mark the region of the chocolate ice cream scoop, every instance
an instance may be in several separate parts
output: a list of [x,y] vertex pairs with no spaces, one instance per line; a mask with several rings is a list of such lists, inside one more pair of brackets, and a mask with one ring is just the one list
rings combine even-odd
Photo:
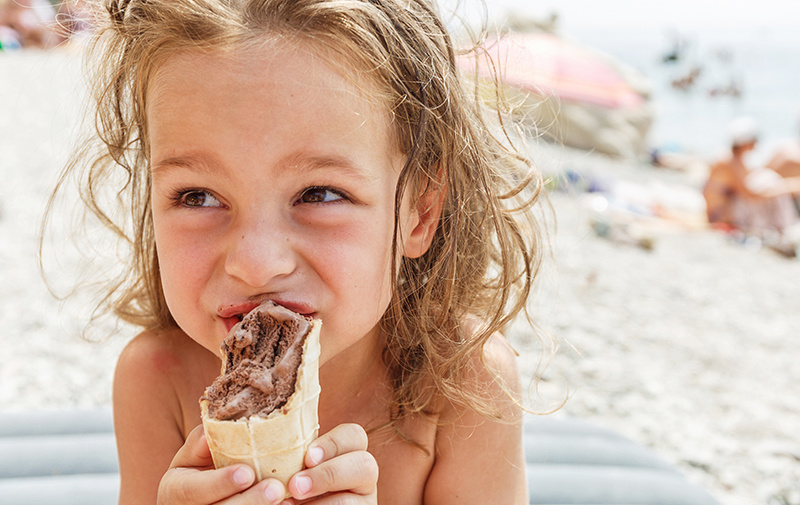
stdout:
[[203,399],[208,400],[208,411],[211,418],[219,420],[231,420],[254,416],[267,417],[271,412],[284,406],[294,392],[298,369],[301,363],[303,345],[312,325],[312,320],[271,302],[266,302],[247,315],[233,327],[224,341],[221,350],[224,357],[223,372],[205,392]]

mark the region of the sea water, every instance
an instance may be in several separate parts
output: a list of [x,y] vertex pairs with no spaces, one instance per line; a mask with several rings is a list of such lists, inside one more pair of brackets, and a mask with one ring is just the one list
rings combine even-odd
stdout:
[[[713,157],[725,151],[729,144],[728,125],[737,117],[750,116],[758,122],[761,140],[751,158],[754,163],[765,162],[779,144],[788,140],[800,140],[800,0],[637,0],[487,0],[484,5],[468,0],[442,0],[446,9],[457,3],[460,17],[471,23],[480,23],[482,18],[495,21],[510,13],[527,18],[546,19],[553,13],[558,14],[557,27],[560,35],[605,53],[635,68],[649,80],[655,116],[649,135],[650,148]],[[692,66],[702,69],[693,86],[686,89],[676,89],[671,82],[688,74]],[[677,61],[665,63],[664,58],[680,42],[684,47]],[[733,83],[740,87],[741,95],[711,94]]]
[[[655,108],[655,120],[650,132],[650,144],[654,148],[714,156],[729,146],[728,126],[736,117],[751,116],[759,126],[760,140],[752,157],[754,162],[765,161],[779,144],[789,139],[800,141],[800,17],[798,27],[793,29],[781,26],[772,28],[756,27],[735,29],[727,27],[710,28],[702,32],[686,30],[678,34],[670,30],[655,33],[635,27],[608,35],[596,29],[577,32],[574,38],[605,52],[634,67],[647,77],[652,87],[652,101]],[[673,86],[673,82],[687,75],[693,67],[701,70],[693,85],[685,89]],[[686,48],[677,61],[664,62],[664,57],[672,52],[677,39],[684,40]],[[733,85],[739,88],[739,96],[724,93],[725,89]]]

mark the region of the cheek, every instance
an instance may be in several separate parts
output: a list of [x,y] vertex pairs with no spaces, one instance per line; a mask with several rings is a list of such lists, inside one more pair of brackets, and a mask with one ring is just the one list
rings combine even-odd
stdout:
[[208,277],[206,274],[208,261],[205,257],[205,252],[197,249],[180,249],[165,250],[163,257],[159,248],[159,263],[161,270],[162,284],[171,286],[174,291],[182,291],[187,292],[196,291],[198,285],[202,284],[204,280]]
[[189,302],[191,293],[200,293],[198,288],[203,278],[203,256],[202,249],[192,245],[178,233],[168,230],[160,229],[156,226],[155,236],[161,281],[167,303],[174,317],[178,318],[183,312],[182,308]]
[[341,263],[354,273],[360,272],[367,277],[358,280],[365,283],[368,279],[383,278],[384,273],[389,267],[391,260],[392,228],[393,224],[384,219],[376,219],[373,223],[366,220],[357,223],[349,233],[331,241],[336,249],[335,253]]
[[363,220],[344,227],[340,227],[335,230],[321,231],[305,244],[312,268],[322,277],[325,282],[347,297],[347,302],[360,298],[357,304],[375,303],[379,294],[389,290],[391,283],[391,231],[382,220]]
[[391,251],[392,233],[382,229],[366,237],[359,247],[348,255],[348,276],[347,280],[359,300],[357,304],[373,308],[367,312],[370,318],[382,316],[391,298],[392,283],[395,273],[392,267],[392,256]]
[[176,256],[171,249],[162,241],[157,240],[156,245],[162,287],[166,301],[171,313],[176,317],[180,312],[180,308],[176,302],[181,299],[179,289],[182,284],[181,280],[184,276],[183,268],[187,267],[186,262],[176,261]]
[[214,323],[203,308],[203,296],[208,290],[208,262],[202,251],[196,249],[181,247],[172,240],[157,242],[161,282],[165,300],[170,313],[180,328],[193,339],[213,353],[218,351],[221,340],[210,325]]

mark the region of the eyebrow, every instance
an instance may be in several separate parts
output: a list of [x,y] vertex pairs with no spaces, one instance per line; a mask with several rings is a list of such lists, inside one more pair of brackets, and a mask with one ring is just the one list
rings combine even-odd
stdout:
[[194,171],[204,173],[213,173],[218,169],[216,161],[205,156],[194,154],[171,157],[161,160],[154,164],[151,164],[151,175],[154,175],[171,167],[185,168]]
[[359,164],[347,156],[335,155],[310,155],[296,154],[283,159],[281,165],[299,172],[311,172],[318,170],[330,168],[335,168],[343,174],[366,179],[369,178],[368,171]]
[[[333,155],[307,155],[299,153],[288,156],[280,161],[279,165],[285,168],[299,172],[310,172],[330,168],[336,168],[346,175],[365,179],[369,179],[368,171],[347,156]],[[161,160],[151,166],[151,174],[155,174],[171,167],[179,167],[202,173],[217,173],[220,169],[220,164],[212,157],[196,154],[180,155]]]

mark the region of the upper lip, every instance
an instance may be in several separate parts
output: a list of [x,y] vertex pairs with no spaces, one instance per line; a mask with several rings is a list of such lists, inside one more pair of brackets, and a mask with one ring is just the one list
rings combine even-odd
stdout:
[[314,309],[309,305],[305,303],[285,300],[276,299],[265,297],[266,298],[240,303],[236,303],[228,305],[221,305],[218,309],[218,316],[224,319],[243,316],[251,311],[266,301],[270,300],[277,304],[302,315],[310,316],[315,313]]
[[260,303],[252,302],[248,302],[246,303],[229,305],[227,306],[221,306],[218,310],[218,314],[221,318],[225,319],[229,318],[238,317],[248,313],[260,305]]

